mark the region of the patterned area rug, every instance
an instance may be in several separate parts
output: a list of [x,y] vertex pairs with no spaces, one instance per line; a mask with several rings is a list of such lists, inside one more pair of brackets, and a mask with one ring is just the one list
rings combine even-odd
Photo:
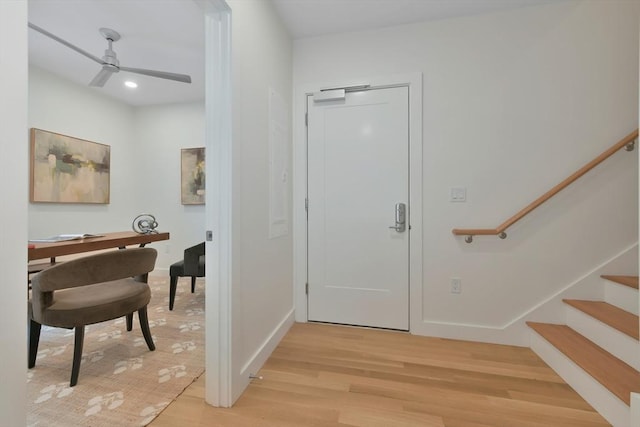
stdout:
[[190,384],[204,372],[204,280],[198,279],[195,294],[190,294],[190,278],[180,278],[173,312],[168,309],[168,279],[149,277],[153,297],[148,308],[149,324],[157,350],[149,351],[142,334],[136,313],[132,331],[127,333],[124,318],[86,327],[82,360],[78,384],[71,388],[69,384],[73,354],[73,331],[43,326],[36,364],[27,374],[27,400],[28,408],[27,425],[31,427],[69,426],[143,426],[149,423]]

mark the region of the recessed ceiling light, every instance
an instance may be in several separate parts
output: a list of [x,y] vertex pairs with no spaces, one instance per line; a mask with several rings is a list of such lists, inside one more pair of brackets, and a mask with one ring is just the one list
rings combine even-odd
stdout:
[[136,88],[138,87],[137,83],[136,83],[132,81],[125,81],[124,85],[130,88]]

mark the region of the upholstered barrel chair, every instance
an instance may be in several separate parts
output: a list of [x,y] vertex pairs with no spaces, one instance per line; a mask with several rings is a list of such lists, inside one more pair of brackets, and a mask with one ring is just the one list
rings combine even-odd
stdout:
[[85,326],[126,316],[127,331],[132,329],[133,313],[137,311],[142,331],[149,350],[155,350],[148,323],[147,308],[151,295],[149,285],[140,280],[154,269],[157,253],[154,248],[134,248],[106,252],[61,263],[36,274],[32,279],[32,289],[29,304],[29,338],[28,367],[33,368],[35,364],[41,329],[41,325],[75,329],[74,351],[70,385],[73,386],[77,384],[81,361]]

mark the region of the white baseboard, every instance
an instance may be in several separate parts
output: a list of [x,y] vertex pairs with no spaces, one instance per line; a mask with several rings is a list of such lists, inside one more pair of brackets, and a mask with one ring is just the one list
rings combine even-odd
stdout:
[[[613,274],[630,275],[637,271],[638,257],[638,243],[634,243],[617,254],[542,301],[536,304],[515,318],[503,325],[487,325],[452,323],[425,320],[411,323],[411,333],[416,335],[427,336],[528,347],[530,343],[529,334],[530,328],[526,325],[526,321],[531,321],[562,324],[566,324],[566,305],[561,300],[566,299],[604,300],[605,292],[601,275],[606,274]],[[635,300],[637,305],[637,294]]]
[[232,375],[238,375],[234,383],[241,386],[235,391],[231,401],[235,402],[244,391],[251,381],[250,374],[256,374],[261,368],[296,320],[293,307],[289,312],[269,335],[262,344],[242,367],[239,372],[233,372]]
[[423,321],[416,329],[412,326],[411,333],[418,335],[472,341],[528,347],[530,343],[529,334],[530,328],[526,325],[526,321],[531,321],[562,324],[566,323],[566,305],[562,300],[567,298],[599,300],[603,298],[602,282],[597,274],[590,274],[573,283],[530,309],[504,325],[496,326]]
[[497,327],[482,325],[474,325],[428,321],[424,321],[417,327],[412,325],[410,333],[415,335],[459,340],[528,347],[529,343],[527,333],[528,328],[523,321],[521,325],[510,326],[508,330],[504,327]]

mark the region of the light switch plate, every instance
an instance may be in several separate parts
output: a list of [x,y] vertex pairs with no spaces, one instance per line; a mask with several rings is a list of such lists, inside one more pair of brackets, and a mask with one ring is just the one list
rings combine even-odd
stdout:
[[450,202],[466,202],[466,188],[464,187],[451,187],[450,192]]

